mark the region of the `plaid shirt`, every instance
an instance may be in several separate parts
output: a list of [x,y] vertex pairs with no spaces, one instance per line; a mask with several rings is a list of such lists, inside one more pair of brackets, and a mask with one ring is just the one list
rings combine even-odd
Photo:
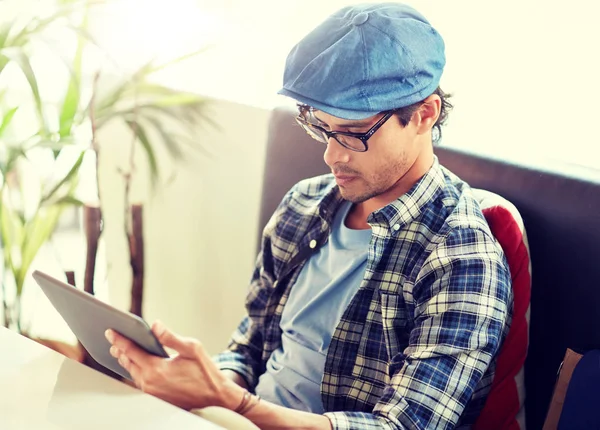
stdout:
[[[372,232],[364,280],[335,329],[327,354],[321,388],[323,406],[334,429],[385,429],[426,428],[445,429],[471,426],[482,409],[493,379],[497,352],[509,328],[512,312],[512,291],[509,271],[502,250],[494,238],[468,185],[440,165],[436,159],[431,169],[404,195],[368,217]],[[241,373],[251,389],[255,387],[271,354],[281,346],[281,314],[303,264],[328,240],[333,217],[342,200],[332,174],[300,181],[285,197],[264,230],[262,247],[246,301],[247,315],[234,333],[227,351],[215,357],[219,367]]]

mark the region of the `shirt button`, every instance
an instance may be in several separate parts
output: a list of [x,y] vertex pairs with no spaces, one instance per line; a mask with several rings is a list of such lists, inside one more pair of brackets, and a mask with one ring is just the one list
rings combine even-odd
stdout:
[[400,225],[399,224],[395,224],[393,227],[393,230],[398,231],[400,229]]
[[310,241],[309,246],[312,250],[313,249],[316,247],[317,243],[317,241],[313,239],[313,240]]

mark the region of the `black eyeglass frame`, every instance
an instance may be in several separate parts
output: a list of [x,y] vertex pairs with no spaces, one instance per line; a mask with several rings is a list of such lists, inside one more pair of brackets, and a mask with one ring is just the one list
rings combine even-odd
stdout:
[[[322,127],[310,122],[303,117],[305,113],[312,111],[312,108],[299,105],[300,113],[295,119],[304,130],[314,139],[321,143],[328,144],[329,139],[333,138],[342,146],[347,149],[357,152],[366,152],[368,149],[368,141],[386,121],[394,115],[395,111],[387,111],[369,130],[364,133],[340,132],[326,130]],[[357,149],[347,145],[337,138],[338,135],[351,137],[360,140],[364,146],[364,150]],[[323,140],[318,139],[314,129],[328,138],[326,140],[323,136]]]

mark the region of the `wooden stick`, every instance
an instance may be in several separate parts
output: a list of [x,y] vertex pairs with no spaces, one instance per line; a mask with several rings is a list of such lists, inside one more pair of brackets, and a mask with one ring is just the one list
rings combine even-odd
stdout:
[[2,294],[3,316],[3,320],[4,320],[3,324],[5,328],[10,328],[10,319],[9,310],[6,293],[6,275],[7,269],[8,268],[4,267],[4,272],[2,276],[1,282]]
[[86,239],[86,260],[84,280],[84,291],[94,295],[94,277],[99,240],[102,230],[102,216],[101,209],[98,207],[84,205],[84,228]]
[[130,263],[132,270],[131,306],[130,311],[136,315],[142,317],[142,311],[144,287],[144,251],[143,228],[143,206],[140,204],[133,204],[130,211],[132,227],[129,236],[130,258]]
[[73,286],[76,286],[75,273],[75,272],[71,270],[66,270],[65,273],[67,281],[67,283]]

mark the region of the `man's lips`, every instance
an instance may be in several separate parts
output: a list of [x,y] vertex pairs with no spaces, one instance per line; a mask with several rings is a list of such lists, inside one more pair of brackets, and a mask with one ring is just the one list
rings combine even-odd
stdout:
[[335,179],[337,184],[341,186],[345,185],[349,183],[353,180],[357,178],[358,177],[354,175],[350,175],[334,174]]

